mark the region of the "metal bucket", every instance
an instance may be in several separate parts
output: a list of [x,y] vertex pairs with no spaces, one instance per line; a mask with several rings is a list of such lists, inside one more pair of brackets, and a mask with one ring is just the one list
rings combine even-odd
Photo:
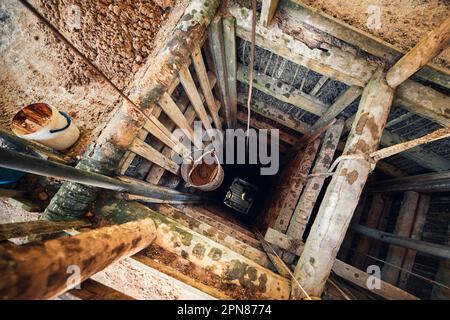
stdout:
[[[193,187],[203,191],[212,191],[220,187],[224,179],[224,171],[217,156],[214,151],[210,151],[205,153],[196,160],[187,160],[182,164],[181,169],[181,174],[183,178],[187,183],[187,187]],[[214,157],[214,163],[208,164],[201,160],[209,153],[213,153]]]

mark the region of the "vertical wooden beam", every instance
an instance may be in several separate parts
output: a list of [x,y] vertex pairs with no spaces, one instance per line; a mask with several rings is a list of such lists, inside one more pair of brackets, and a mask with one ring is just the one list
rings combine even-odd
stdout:
[[338,119],[333,126],[326,131],[324,139],[316,160],[315,165],[312,171],[312,175],[316,175],[309,178],[308,179],[303,192],[298,202],[288,228],[287,231],[287,235],[292,238],[298,239],[302,239],[304,231],[308,222],[326,177],[318,175],[327,172],[332,162],[340,137],[345,122],[341,119]]
[[[414,223],[414,216],[419,200],[419,193],[411,191],[405,192],[397,220],[394,232],[395,234],[400,236],[409,237]],[[396,286],[400,273],[400,269],[402,266],[407,250],[404,248],[396,246],[390,246],[388,252],[386,259],[387,264],[383,267],[382,274],[382,279]]]
[[136,253],[149,245],[156,238],[156,225],[152,219],[145,219],[127,223],[121,225],[103,228],[81,233],[75,236],[59,238],[30,246],[22,246],[14,248],[7,246],[0,247],[0,299],[49,299],[71,289],[69,281],[74,279],[73,272],[78,269],[80,273],[76,283],[72,283],[73,286],[86,279],[118,260]]
[[215,99],[212,93],[213,86],[210,82],[204,61],[202,57],[201,50],[197,47],[192,53],[192,58],[195,70],[201,86],[205,99],[214,123],[217,129],[221,129],[222,126],[219,115],[219,109]]
[[225,59],[225,53],[223,35],[223,28],[222,17],[218,16],[211,21],[208,31],[209,33],[209,37],[210,48],[213,58],[215,68],[221,103],[225,111],[225,117],[228,128],[233,128],[232,113],[230,100],[228,94],[228,80],[226,64]]
[[450,42],[450,17],[447,17],[442,24],[432,31],[426,36],[410,51],[406,54],[387,72],[386,77],[387,82],[391,87],[395,88],[407,79],[441,52],[446,49]]
[[263,0],[262,3],[261,11],[260,22],[263,26],[267,27],[270,23],[276,11],[279,0]]
[[[391,106],[394,93],[394,90],[387,85],[383,71],[380,67],[375,73],[364,90],[355,120],[343,154],[354,158],[341,160],[328,187],[307,241],[303,252],[295,269],[295,277],[309,294],[315,296],[320,296],[335,259],[345,235],[365,183],[373,165],[367,158],[369,154],[377,149]],[[301,294],[296,291],[292,294]]]
[[312,165],[317,153],[320,143],[320,139],[316,139],[308,144],[305,150],[300,151],[288,166],[290,167],[285,169],[287,173],[281,181],[280,195],[273,203],[270,209],[275,211],[276,220],[273,226],[274,229],[285,233],[287,229],[299,198],[305,184]]
[[234,16],[227,16],[223,18],[223,32],[225,52],[225,56],[227,79],[227,86],[230,105],[231,117],[231,122],[234,128],[236,125],[237,103],[237,75],[236,44],[236,39],[235,26],[236,20]]
[[[414,224],[410,234],[410,238],[420,240],[428,211],[430,204],[430,196],[426,194],[421,194],[419,200],[415,214],[414,220]],[[405,271],[401,271],[398,284],[400,288],[406,289],[407,284],[410,273],[406,272],[408,271],[412,271],[416,255],[416,250],[407,250],[406,254],[403,261],[402,267]]]

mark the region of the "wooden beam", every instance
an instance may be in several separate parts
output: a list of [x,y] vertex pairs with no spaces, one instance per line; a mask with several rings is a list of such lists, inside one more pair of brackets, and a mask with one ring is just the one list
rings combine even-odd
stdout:
[[222,17],[216,16],[211,22],[208,31],[208,37],[216,74],[220,96],[220,100],[225,112],[226,123],[228,128],[234,128],[234,126],[231,107],[231,103],[228,94],[228,79],[226,63],[225,56],[225,52],[223,36],[223,26]]
[[386,75],[387,84],[394,88],[406,80],[415,73],[429,61],[446,49],[450,43],[450,17],[447,17],[438,27],[429,33],[423,38],[388,71]]
[[168,205],[158,205],[154,207],[158,212],[191,229],[191,230],[203,235],[216,242],[221,244],[230,249],[254,261],[256,261],[261,265],[265,267],[270,267],[270,262],[266,254],[262,251],[237,239],[232,236],[227,234],[224,230],[215,227],[209,224],[196,219],[185,213],[183,211]]
[[326,110],[318,121],[316,121],[312,127],[310,132],[314,131],[323,126],[336,117],[357,98],[362,94],[362,88],[357,86],[351,86],[340,95],[330,107]]
[[421,145],[449,137],[450,137],[450,127],[448,128],[442,128],[418,138],[398,144],[387,147],[383,149],[378,150],[374,152],[370,155],[375,161],[388,157]]
[[289,278],[291,277],[291,273],[289,269],[283,261],[276,253],[274,249],[271,246],[257,230],[256,235],[258,239],[261,243],[264,250],[266,254],[269,258],[272,263],[279,274],[284,277]]
[[185,91],[188,96],[190,101],[203,125],[206,130],[213,129],[207,113],[205,109],[203,104],[202,99],[196,87],[193,79],[188,68],[186,67],[182,67],[179,73],[181,83],[183,86]]
[[236,124],[237,102],[237,61],[236,52],[237,54],[236,45],[236,34],[235,30],[236,20],[233,16],[225,16],[223,19],[223,27],[224,49],[224,53],[226,66],[227,82],[228,95],[229,97],[231,121],[234,126]]
[[269,26],[272,19],[276,11],[279,0],[263,0],[262,3],[261,8],[260,23],[265,27]]
[[[212,277],[218,278],[222,282],[235,287],[235,296],[241,289],[254,298],[257,297],[271,299],[285,299],[289,298],[290,281],[278,275],[254,261],[247,258],[212,240],[141,204],[135,202],[113,201],[106,200],[97,206],[96,213],[104,219],[114,221],[118,223],[144,217],[153,219],[157,226],[156,237],[152,245],[157,245],[175,256],[184,258],[189,264],[198,268],[209,270]],[[143,254],[147,255],[146,250]],[[244,279],[247,281],[238,281]]]
[[376,150],[391,107],[394,91],[386,83],[384,73],[380,67],[364,90],[355,120],[344,150],[345,155],[354,156],[354,159],[343,159],[339,164],[328,187],[307,241],[303,252],[295,269],[295,276],[305,290],[311,295],[320,296],[349,224],[365,183],[372,168],[371,163],[366,159],[367,155]]
[[[334,273],[348,281],[349,281],[366,290],[367,290],[367,284],[370,279],[374,275],[371,275],[348,264],[340,260],[336,260],[333,265],[332,269]],[[418,298],[409,293],[398,288],[380,279],[380,288],[371,289],[370,292],[371,292],[388,300],[418,300]]]
[[[282,82],[255,70],[254,71],[254,81],[253,86],[258,90],[279,100],[290,104],[296,107],[316,115],[321,116],[328,107],[318,99],[292,87]],[[247,84],[249,81],[249,68],[239,63],[237,76],[238,80]]]
[[[379,58],[385,59],[390,63],[394,63],[403,56],[406,52],[371,34],[348,24],[321,11],[311,7],[299,1],[281,0],[278,9],[285,14],[314,28],[343,41]],[[416,73],[416,76],[424,80],[434,82],[443,87],[450,89],[450,71],[446,68],[429,63]]]
[[179,175],[180,166],[167,157],[162,154],[141,140],[136,138],[131,145],[129,149],[133,152],[154,163],[160,166],[176,175]]
[[[435,171],[441,171],[450,170],[450,161],[439,155],[431,151],[425,149],[417,145],[415,148],[407,150],[401,153],[401,155],[415,162],[421,166],[428,169]],[[379,143],[384,146],[391,146],[406,142],[405,139],[396,134],[391,132],[387,130],[384,130],[383,134]]]
[[[420,240],[425,223],[427,214],[429,209],[431,197],[426,194],[420,194],[419,201],[415,213],[413,221],[413,225],[409,235],[410,238]],[[416,254],[416,250],[407,250],[406,254],[404,257],[402,265],[402,270],[399,277],[398,284],[400,288],[406,289],[409,277],[414,265]]]
[[[216,128],[221,129],[222,125],[219,116],[219,109],[215,99],[213,95],[212,90],[214,86],[211,82],[208,74],[206,68],[200,49],[196,48],[192,53],[192,58],[195,70],[200,83],[202,89],[203,95],[205,99],[214,123]],[[215,84],[215,76],[214,78],[214,82]]]
[[[446,245],[442,245],[423,241],[406,237],[369,228],[359,225],[352,225],[351,227],[354,231],[365,235],[389,244],[391,245],[390,249],[396,247],[404,250],[405,248],[413,250],[437,257],[446,259],[450,259],[450,247]],[[392,276],[383,270],[382,277],[396,282],[400,271],[401,261],[397,259],[393,263],[387,259],[386,262],[388,262],[392,265],[385,265],[386,271],[392,269],[398,270],[394,272]],[[401,257],[402,257],[402,253],[399,252]],[[394,264],[395,262],[399,262],[398,264]],[[390,253],[387,258],[390,258]]]
[[420,84],[411,80],[407,80],[397,88],[393,104],[401,107],[406,110],[435,122],[445,127],[450,127],[450,97],[431,88]]
[[[284,126],[300,133],[304,134],[310,131],[311,126],[303,121],[299,120],[288,114],[280,110],[275,107],[268,106],[263,102],[256,99],[253,99],[251,107],[252,111],[257,113],[264,117],[272,120]],[[246,97],[241,92],[238,96],[238,100],[239,104],[245,106],[246,104]]]
[[280,183],[276,190],[278,193],[272,201],[270,207],[266,210],[265,219],[268,221],[267,226],[272,227],[277,230],[285,233],[287,229],[295,208],[305,184],[312,165],[317,153],[321,140],[317,139],[308,144],[304,150],[299,151],[293,160],[286,166],[280,179]]
[[[363,86],[370,78],[377,66],[369,62],[361,56],[359,56],[336,46],[327,46],[326,50],[326,54],[319,48],[311,48],[307,45],[292,35],[287,34],[276,24],[271,24],[269,28],[257,23],[256,32],[256,45],[263,48],[271,51],[297,64],[303,65],[312,70],[330,78],[336,79],[349,85]],[[229,8],[231,14],[236,17],[237,25],[237,36],[249,41],[251,37],[251,10],[235,4]]]
[[67,229],[88,227],[92,225],[90,222],[78,220],[72,221],[60,221],[56,222],[39,220],[37,221],[18,222],[12,223],[0,224],[0,241],[18,237],[23,237],[31,235],[47,234],[56,233]]
[[406,191],[429,192],[441,192],[450,191],[450,172],[449,171],[445,172],[441,172],[424,174],[420,175],[410,176],[400,178],[381,181],[371,184],[369,190],[372,192],[399,192]]
[[[120,259],[131,255],[141,250],[147,246],[156,238],[156,225],[150,218],[135,222],[131,222],[121,225],[101,228],[81,233],[75,236],[65,237],[35,244],[31,246],[22,246],[15,248],[7,246],[0,247],[1,256],[0,289],[2,299],[47,299],[57,296],[96,273]],[[79,266],[79,277],[74,279],[72,266]]]
[[266,241],[280,248],[285,250],[290,253],[295,255],[300,256],[304,248],[304,244],[301,239],[297,238],[292,238],[281,232],[272,228],[268,228],[264,237]]
[[299,200],[296,206],[287,230],[287,235],[292,238],[302,239],[304,232],[324,183],[326,176],[320,175],[327,172],[333,160],[344,124],[343,119],[338,119],[333,126],[329,128],[326,132],[313,169],[312,170],[311,175],[317,175],[309,177]]

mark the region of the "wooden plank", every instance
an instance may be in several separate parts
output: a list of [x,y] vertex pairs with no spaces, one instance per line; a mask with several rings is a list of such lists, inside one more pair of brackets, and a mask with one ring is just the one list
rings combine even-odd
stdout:
[[225,60],[227,79],[227,85],[230,107],[230,115],[232,124],[235,125],[236,124],[237,102],[237,77],[236,36],[235,30],[236,20],[233,16],[225,16],[223,19],[223,31]]
[[291,277],[291,273],[289,269],[283,261],[276,253],[269,243],[265,241],[264,237],[258,232],[256,232],[256,235],[258,239],[261,243],[264,250],[277,271],[278,273],[284,277],[289,278]]
[[320,90],[325,84],[329,79],[328,77],[324,76],[322,76],[309,93],[309,95],[313,96],[317,96]]
[[339,164],[330,182],[307,240],[303,252],[295,269],[294,275],[309,295],[320,296],[327,278],[331,270],[335,259],[343,240],[356,207],[363,188],[373,165],[364,156],[376,150],[390,110],[394,93],[394,90],[387,85],[382,68],[379,68],[369,83],[364,89],[356,118],[344,150],[344,155],[354,155],[355,159],[343,159]]
[[[288,85],[280,81],[266,75],[254,69],[254,82],[253,84],[254,88],[279,100],[290,104],[296,107],[314,114],[320,116],[326,111],[327,107],[325,104],[318,99]],[[238,80],[247,84],[249,80],[249,68],[239,63],[237,75]]]
[[268,228],[264,237],[266,241],[280,248],[285,250],[290,253],[295,255],[300,256],[304,248],[304,244],[301,239],[297,238],[292,238],[281,232],[272,228]]
[[179,171],[180,169],[179,165],[174,162],[170,159],[141,140],[136,138],[131,145],[129,149],[133,152],[154,163],[160,166],[176,175],[179,175]]
[[[212,92],[212,89],[214,86],[210,80],[202,56],[200,48],[195,48],[192,54],[192,58],[195,70],[205,99],[214,123],[216,128],[221,129],[222,125],[218,114],[219,110],[218,106]],[[216,80],[214,75],[214,84]]]
[[225,58],[225,52],[223,40],[223,24],[221,16],[216,16],[211,22],[208,31],[208,36],[210,47],[210,51],[212,55],[216,75],[217,79],[220,96],[220,100],[224,110],[227,126],[229,128],[234,128],[232,118],[231,103],[228,94],[228,78],[226,65]]
[[423,38],[406,54],[390,68],[386,75],[387,83],[392,87],[396,87],[415,73],[429,61],[446,49],[450,43],[450,17],[447,17],[438,27],[429,33]]
[[287,235],[292,238],[302,239],[304,232],[324,183],[326,177],[322,175],[327,172],[333,160],[344,124],[343,119],[338,119],[335,124],[326,131],[324,139],[313,168],[311,174],[316,176],[309,177],[299,200],[296,206],[287,230]]
[[[120,259],[136,253],[146,247],[155,239],[156,231],[155,223],[150,219],[143,219],[139,221],[127,223],[117,226],[99,228],[68,237],[64,237],[35,244],[31,246],[21,246],[16,248],[5,246],[0,247],[2,271],[0,275],[0,285],[1,299],[47,299],[57,296],[70,289],[68,283],[76,285]],[[80,266],[79,277],[75,279],[67,266]]]
[[[136,254],[132,258],[147,266],[178,280],[203,292],[211,296],[221,300],[231,300],[232,298],[227,294],[223,291],[215,287],[205,284],[191,276],[192,275],[187,275],[178,270],[156,260],[142,254]],[[184,262],[181,258],[179,266]]]
[[196,87],[193,79],[188,68],[186,66],[181,68],[179,75],[180,76],[180,80],[189,99],[203,125],[206,130],[212,129],[212,126],[205,108],[203,104],[202,99]]
[[[251,110],[259,114],[264,117],[272,120],[284,126],[300,133],[304,134],[310,131],[311,126],[308,124],[293,117],[274,107],[267,105],[263,102],[256,99],[253,99],[251,107]],[[238,96],[238,102],[242,105],[246,105],[246,98],[241,92]]]
[[[421,194],[419,200],[415,214],[413,226],[409,236],[410,238],[420,240],[428,211],[429,209],[431,197],[426,194]],[[403,269],[400,273],[398,284],[400,288],[406,289],[408,281],[410,274],[406,271],[412,271],[415,260],[416,254],[416,250],[407,250],[406,254],[403,261],[402,268]]]
[[[339,260],[335,260],[332,270],[335,273],[346,280],[351,282],[362,288],[367,290],[367,284],[370,279],[374,275],[371,275],[348,264],[344,262]],[[418,300],[418,298],[380,279],[380,288],[371,289],[370,291],[386,299],[391,300]]]
[[133,298],[121,292],[120,292],[92,279],[87,279],[82,282],[79,289],[77,288],[68,291],[67,293],[76,297],[82,300],[135,300]]
[[450,172],[441,172],[410,176],[376,182],[371,185],[369,190],[372,192],[399,192],[406,191],[429,192],[441,192],[450,191]]
[[58,222],[38,220],[38,221],[17,222],[13,223],[0,224],[0,241],[18,237],[23,237],[31,235],[35,235],[55,233],[68,229],[88,227],[92,224],[89,222],[80,220],[70,221],[58,221]]
[[261,5],[261,9],[260,22],[263,26],[267,27],[270,23],[276,11],[279,0],[263,0]]
[[219,243],[232,250],[256,262],[263,267],[270,268],[270,261],[267,256],[266,253],[252,246],[247,244],[231,235],[229,235],[223,230],[196,219],[192,217],[180,210],[172,206],[166,205],[158,205],[153,207],[159,212],[198,233],[218,243]]
[[[293,36],[283,32],[277,24],[271,24],[269,28],[257,23],[256,32],[256,45],[265,49],[273,52],[297,64],[303,65],[312,70],[330,78],[336,79],[349,85],[363,86],[370,78],[377,66],[364,58],[336,46],[327,46],[327,50],[326,54],[319,48],[311,48],[306,44],[300,41]],[[251,37],[251,10],[235,4],[229,8],[231,14],[236,17],[237,25],[237,36],[249,41]]]
[[[348,24],[321,11],[311,7],[299,1],[281,0],[278,10],[293,18],[341,40],[375,56],[386,60],[392,64],[403,56],[406,52],[371,34]],[[434,82],[446,88],[450,89],[450,70],[442,67],[429,63],[415,74],[423,80]]]
[[311,131],[312,132],[323,126],[336,117],[357,98],[362,94],[362,88],[357,86],[351,86],[340,95],[330,107],[326,110],[318,121],[312,126]]
[[183,130],[185,134],[189,139],[190,141],[194,142],[194,133],[193,129],[191,125],[187,120],[180,109],[173,100],[169,94],[164,93],[158,103],[171,120],[181,129]]

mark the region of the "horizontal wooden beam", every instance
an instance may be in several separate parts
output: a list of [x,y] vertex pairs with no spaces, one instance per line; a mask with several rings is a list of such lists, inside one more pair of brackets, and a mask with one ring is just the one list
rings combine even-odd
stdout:
[[406,191],[429,192],[441,192],[450,191],[450,172],[448,171],[446,172],[439,172],[405,177],[401,178],[386,180],[377,182],[370,185],[370,190],[373,192],[402,192]]
[[450,42],[450,17],[448,17],[435,29],[429,33],[423,38],[406,54],[390,68],[386,75],[386,80],[391,87],[396,87],[415,73],[429,61],[430,61],[436,56],[440,54],[443,50],[447,48]]
[[450,246],[442,245],[428,242],[416,239],[414,239],[386,232],[363,226],[361,225],[353,224],[349,227],[354,231],[361,234],[371,238],[379,240],[383,242],[388,243],[392,245],[414,250],[430,255],[445,259],[450,259]]
[[[356,47],[372,55],[386,60],[390,63],[394,63],[403,56],[406,52],[371,34],[348,24],[320,10],[311,7],[299,1],[284,0],[280,0],[278,10],[295,19],[310,26]],[[438,66],[432,63],[429,63],[416,73],[419,78],[436,83],[443,87],[450,89],[450,72],[448,68]]]
[[[274,97],[279,100],[316,115],[321,116],[326,111],[327,107],[323,102],[313,96],[309,95],[282,82],[255,70],[254,71],[254,78],[253,87],[264,93]],[[246,65],[239,64],[238,67],[237,79],[247,84],[249,83],[249,69]]]
[[[345,50],[336,46],[326,46],[326,48],[311,48],[306,44],[300,41],[293,36],[285,33],[275,23],[266,28],[262,24],[257,24],[256,31],[256,45],[271,51],[297,64],[303,65],[312,70],[330,78],[336,79],[347,84],[352,85],[363,86],[370,78],[376,68],[376,64],[372,64],[362,57]],[[235,4],[229,7],[230,12],[236,17],[237,27],[237,36],[249,41],[251,37],[251,10]]]

